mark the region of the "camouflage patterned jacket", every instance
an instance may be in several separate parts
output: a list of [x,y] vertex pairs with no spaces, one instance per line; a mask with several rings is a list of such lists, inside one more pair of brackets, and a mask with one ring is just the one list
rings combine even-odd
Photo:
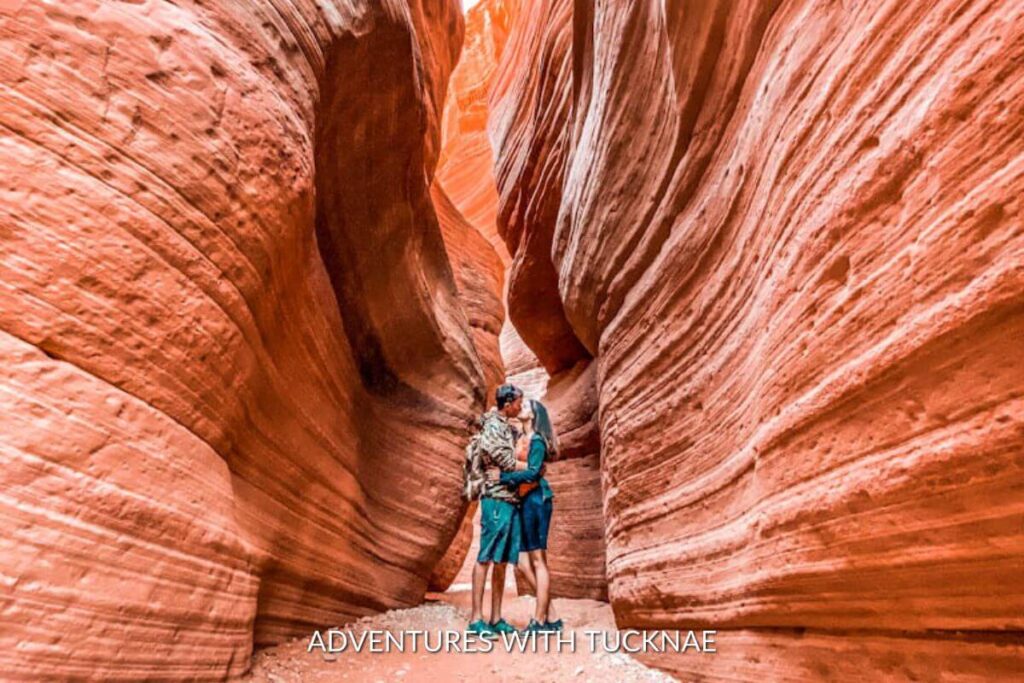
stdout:
[[[515,434],[513,428],[506,419],[496,409],[492,409],[481,417],[482,428],[480,435],[479,447],[483,453],[484,466],[496,465],[504,472],[515,471],[516,464],[514,451],[515,441]],[[511,488],[498,482],[486,482],[482,496],[518,504],[519,498],[515,491]]]

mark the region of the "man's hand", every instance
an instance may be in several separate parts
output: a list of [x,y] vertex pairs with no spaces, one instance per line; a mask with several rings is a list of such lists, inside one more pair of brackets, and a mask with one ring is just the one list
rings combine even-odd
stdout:
[[501,472],[500,468],[494,466],[490,466],[485,469],[485,474],[487,481],[492,482],[496,482],[500,480],[500,476]]

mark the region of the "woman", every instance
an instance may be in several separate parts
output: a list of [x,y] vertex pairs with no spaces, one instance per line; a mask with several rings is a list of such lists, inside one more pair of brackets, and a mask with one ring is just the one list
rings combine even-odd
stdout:
[[546,479],[541,476],[542,468],[546,460],[557,455],[557,440],[547,410],[539,401],[531,400],[529,404],[529,413],[525,416],[530,426],[528,439],[529,449],[525,468],[512,472],[500,472],[496,467],[488,471],[488,478],[511,487],[518,487],[521,499],[520,512],[522,528],[519,567],[536,592],[536,612],[526,631],[562,630],[562,621],[554,617],[550,595],[550,574],[546,560],[547,539],[553,508],[553,493]]

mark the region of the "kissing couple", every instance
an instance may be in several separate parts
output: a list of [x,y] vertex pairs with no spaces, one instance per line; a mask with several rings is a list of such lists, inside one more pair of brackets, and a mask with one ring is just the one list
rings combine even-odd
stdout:
[[[550,575],[546,560],[547,540],[553,508],[553,491],[543,475],[545,461],[557,455],[557,440],[546,407],[537,400],[529,400],[524,406],[523,391],[510,383],[496,389],[495,406],[480,418],[480,430],[467,447],[464,468],[464,497],[469,500],[480,500],[480,548],[472,574],[472,613],[467,631],[490,637],[517,630],[501,616],[507,564],[517,564],[525,580],[536,595],[536,611],[524,632],[560,631],[563,622],[555,616],[550,594]],[[490,622],[483,620],[482,604],[488,570],[492,570]],[[520,455],[526,458],[516,458],[517,444],[521,444]],[[524,429],[517,428],[512,420],[518,421]]]

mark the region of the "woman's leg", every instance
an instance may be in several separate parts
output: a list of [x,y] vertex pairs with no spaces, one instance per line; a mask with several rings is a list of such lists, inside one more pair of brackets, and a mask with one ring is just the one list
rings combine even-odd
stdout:
[[[518,567],[530,590],[537,596],[537,581],[532,558],[531,553],[525,552],[521,552]],[[553,598],[549,597],[548,608],[547,606],[548,621],[553,622],[558,620],[554,603]],[[546,551],[536,551],[542,553],[546,563]],[[549,585],[550,583],[550,572],[548,572],[549,576]],[[550,584],[549,586],[549,596],[550,594]]]
[[[548,602],[546,610],[547,612],[547,620],[550,622],[554,622],[558,620],[556,613],[553,599],[550,592],[550,571],[548,571],[549,582],[548,595]],[[548,566],[546,560],[546,550],[540,550],[539,553],[540,553],[546,570]]]
[[[535,596],[537,595],[537,581],[533,563],[530,552],[520,552],[518,567],[526,583]],[[548,616],[548,621],[557,621],[557,617],[554,604],[553,599],[549,597],[549,602],[547,610]],[[546,561],[546,551],[538,551],[543,553]]]
[[550,577],[546,562],[545,551],[541,550],[530,551],[534,567],[536,578],[536,609],[535,618],[539,623],[543,624],[549,620],[550,586]]

